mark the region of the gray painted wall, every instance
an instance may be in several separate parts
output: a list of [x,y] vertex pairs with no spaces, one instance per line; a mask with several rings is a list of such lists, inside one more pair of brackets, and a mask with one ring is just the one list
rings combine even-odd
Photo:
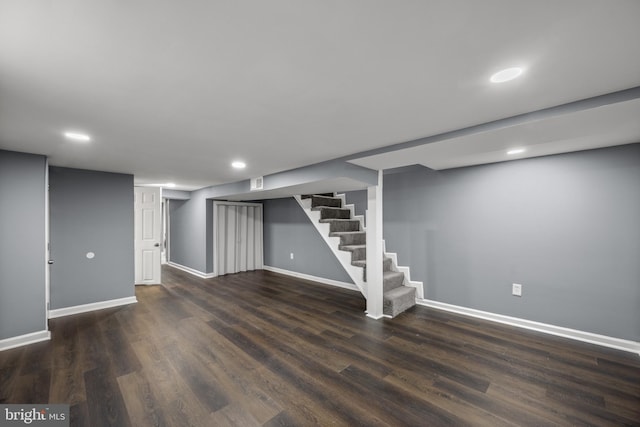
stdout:
[[[51,257],[55,262],[51,267],[51,309],[56,309],[134,296],[134,187],[132,175],[119,174],[55,167],[50,167],[50,209]],[[95,259],[87,259],[86,254],[91,251],[95,253]]]
[[169,212],[170,228],[170,261],[196,270],[202,272],[206,272],[207,265],[206,254],[207,231],[206,220],[207,214],[206,199],[197,196],[197,192],[193,192],[190,200],[171,200]]
[[45,192],[46,158],[42,156],[0,150],[0,340],[40,331],[46,330],[45,275]]
[[367,196],[367,190],[357,190],[353,191],[345,192],[346,204],[354,204],[355,215],[360,215],[365,216],[367,208],[368,203]]
[[[426,168],[384,176],[384,234],[389,252],[398,252],[399,264],[410,265],[412,279],[424,281],[426,298],[452,304],[636,341],[640,341],[640,144],[624,146],[436,172]],[[511,295],[511,283],[523,284],[523,296],[519,298]]]
[[[292,198],[263,200],[264,229],[264,261],[265,265],[344,282],[353,283],[349,277],[297,202]],[[294,259],[290,260],[290,253],[294,253]]]

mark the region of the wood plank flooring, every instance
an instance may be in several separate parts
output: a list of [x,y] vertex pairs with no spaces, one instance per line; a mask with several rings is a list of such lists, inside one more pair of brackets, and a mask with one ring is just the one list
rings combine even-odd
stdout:
[[281,426],[342,425],[439,426],[575,425],[596,426],[640,425],[640,356],[428,309],[418,306],[392,320],[373,321],[362,314],[366,303],[358,293],[263,271],[239,274],[204,280],[165,266],[162,286],[136,287],[137,304],[51,320],[52,340],[0,353],[0,403],[70,403],[72,426]]

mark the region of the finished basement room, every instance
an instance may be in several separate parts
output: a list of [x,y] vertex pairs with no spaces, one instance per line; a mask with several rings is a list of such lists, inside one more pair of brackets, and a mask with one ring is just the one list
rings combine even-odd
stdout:
[[0,0],[0,425],[113,426],[624,426],[640,425],[640,57],[640,1],[625,0],[361,2],[174,2],[165,3]]

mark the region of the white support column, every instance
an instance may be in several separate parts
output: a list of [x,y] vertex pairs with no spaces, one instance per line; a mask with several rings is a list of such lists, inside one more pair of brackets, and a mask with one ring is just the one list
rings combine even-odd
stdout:
[[376,319],[383,317],[383,225],[382,183],[383,173],[381,169],[378,173],[378,184],[375,186],[369,186],[367,192],[368,198],[368,202],[366,222],[366,245],[367,249],[366,254],[367,296],[367,316]]

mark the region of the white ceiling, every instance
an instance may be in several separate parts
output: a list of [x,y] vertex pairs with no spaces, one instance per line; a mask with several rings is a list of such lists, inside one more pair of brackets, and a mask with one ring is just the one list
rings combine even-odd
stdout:
[[[490,0],[394,1],[217,1],[176,1],[0,0],[0,148],[48,155],[52,165],[133,173],[138,184],[172,182],[189,189],[273,173],[640,85],[640,2],[636,0],[554,0],[538,1]],[[531,145],[555,144],[556,125],[513,129],[514,137],[524,131]],[[527,69],[519,80],[492,86],[487,80],[494,71],[517,64]],[[93,143],[80,145],[65,141],[60,132],[71,128],[92,134]],[[614,114],[596,118],[613,140],[634,138],[634,134],[618,135],[608,120],[617,120]],[[231,170],[229,163],[239,157],[249,164],[244,171]],[[445,164],[458,164],[453,149]],[[488,139],[486,152],[498,149]]]
[[[488,131],[475,133],[417,146],[364,157],[349,162],[373,169],[387,169],[416,164],[421,164],[432,169],[438,170],[569,152],[640,142],[640,99],[632,100],[560,115]],[[512,155],[506,153],[516,148],[523,148],[525,152]]]

